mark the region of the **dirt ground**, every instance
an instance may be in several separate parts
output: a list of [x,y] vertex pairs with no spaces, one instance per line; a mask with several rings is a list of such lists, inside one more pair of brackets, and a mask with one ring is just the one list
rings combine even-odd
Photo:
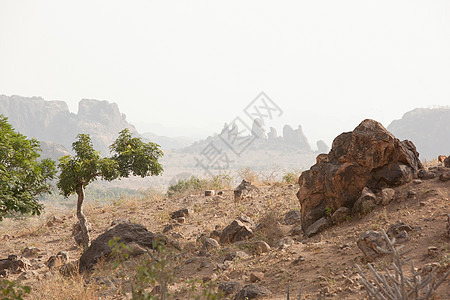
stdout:
[[[436,178],[395,188],[396,198],[387,206],[378,206],[366,216],[353,216],[340,225],[334,226],[311,238],[305,238],[301,235],[290,236],[289,231],[297,225],[284,225],[284,216],[288,211],[301,208],[296,195],[299,185],[276,182],[260,182],[255,185],[259,188],[250,196],[236,203],[232,189],[223,190],[223,195],[205,196],[203,191],[171,198],[156,193],[143,200],[123,199],[104,205],[87,204],[85,208],[85,213],[91,225],[91,239],[95,238],[109,228],[114,220],[126,220],[144,225],[151,232],[162,232],[167,225],[173,224],[173,229],[165,233],[170,238],[179,242],[183,249],[177,252],[177,261],[172,263],[167,271],[174,274],[169,287],[169,299],[194,299],[206,287],[199,282],[213,282],[236,281],[245,287],[257,275],[256,283],[269,289],[274,294],[266,299],[285,299],[288,285],[295,299],[300,286],[303,290],[302,299],[318,299],[319,295],[324,299],[367,299],[366,292],[358,280],[359,276],[355,264],[359,264],[367,272],[367,260],[357,246],[358,237],[367,230],[387,230],[392,223],[403,222],[413,227],[405,247],[413,249],[407,255],[418,269],[429,263],[438,263],[441,274],[449,268],[450,258],[449,241],[446,231],[447,216],[449,212],[450,181],[442,182]],[[115,269],[107,262],[101,262],[93,274],[66,278],[44,264],[49,257],[61,251],[68,251],[70,261],[76,261],[82,253],[82,249],[76,245],[71,234],[73,224],[77,221],[74,211],[61,211],[48,206],[43,216],[20,219],[5,219],[0,224],[0,259],[12,254],[20,255],[26,247],[38,247],[39,255],[30,259],[32,267],[23,273],[9,275],[7,279],[31,286],[32,292],[27,299],[131,299],[130,284],[139,263],[139,258],[132,259],[126,266]],[[238,216],[247,216],[256,224],[263,224],[252,239],[266,241],[271,247],[270,252],[262,253],[252,249],[251,243],[222,244],[219,249],[201,254],[201,234],[209,235],[214,229],[223,229]],[[182,224],[170,219],[170,212],[187,207],[193,211]],[[450,299],[450,277],[438,289],[432,299]],[[371,262],[375,269],[381,272],[392,263],[389,254]],[[428,255],[429,246],[437,247],[437,253],[432,256]],[[277,248],[277,240],[289,237],[283,246]],[[231,253],[236,256],[224,264],[224,258]],[[407,197],[408,190],[417,193],[412,197]]]

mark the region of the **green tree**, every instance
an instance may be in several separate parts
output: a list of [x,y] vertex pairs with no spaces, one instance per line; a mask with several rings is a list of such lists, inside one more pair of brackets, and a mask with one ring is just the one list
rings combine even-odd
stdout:
[[48,159],[39,160],[41,150],[39,143],[36,139],[27,139],[27,137],[15,131],[4,116],[0,115],[0,220],[7,214],[12,211],[23,213],[40,214],[43,207],[38,201],[38,197],[43,194],[51,192],[50,180],[54,178],[56,173],[55,164],[52,160]]
[[129,177],[130,175],[143,177],[155,175],[159,175],[163,170],[161,164],[157,161],[163,156],[163,152],[159,149],[159,145],[150,142],[145,144],[140,138],[133,137],[128,129],[124,129],[119,134],[119,138],[109,147],[112,153],[111,157],[102,158],[99,153],[94,149],[89,135],[85,134],[79,134],[76,141],[71,145],[76,155],[60,157],[58,166],[61,171],[57,185],[63,195],[67,197],[75,193],[78,195],[77,208],[77,214],[81,227],[81,233],[82,243],[85,248],[89,247],[90,241],[87,225],[87,220],[82,211],[82,205],[85,198],[85,194],[84,190],[87,185],[98,178],[108,181],[123,177]]

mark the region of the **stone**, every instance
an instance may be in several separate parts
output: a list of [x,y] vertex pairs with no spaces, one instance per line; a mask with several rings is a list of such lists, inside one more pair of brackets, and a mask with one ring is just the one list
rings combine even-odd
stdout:
[[237,258],[241,260],[246,260],[250,258],[250,255],[243,251],[237,250],[238,251],[233,251],[225,255],[223,259],[224,263],[226,261],[233,261]]
[[330,149],[328,145],[322,140],[318,140],[320,141],[317,141],[316,145],[317,147],[317,151],[320,153],[328,153]]
[[315,222],[304,231],[305,236],[309,238],[310,237],[322,231],[329,226],[329,222],[327,218],[326,217],[322,217],[322,218],[318,220]]
[[122,218],[120,219],[116,219],[111,222],[110,227],[112,227],[122,223],[130,223],[130,220],[127,218]]
[[334,224],[339,224],[346,221],[347,219],[350,215],[350,210],[346,207],[341,207],[334,212],[331,217],[331,222]]
[[268,134],[267,135],[269,140],[276,140],[278,137],[276,129],[274,127],[270,127],[270,130]]
[[251,182],[244,179],[242,181],[234,191],[234,200],[237,201],[241,200],[245,197],[251,195],[257,188],[251,184]]
[[447,225],[446,223],[447,235],[449,239],[450,237],[450,214],[447,214]]
[[185,223],[185,219],[186,221],[185,217],[178,217],[177,220],[177,222],[181,224]]
[[296,130],[292,129],[292,127],[286,124],[283,128],[283,139],[285,143],[298,147],[300,149],[307,151],[311,151],[311,148],[307,139],[302,130],[302,126],[301,128],[300,124]]
[[143,249],[155,249],[159,243],[172,245],[176,248],[176,245],[163,236],[155,234],[149,231],[142,225],[133,223],[121,223],[112,228],[109,229],[99,236],[92,242],[90,247],[81,255],[79,262],[79,271],[80,273],[91,270],[100,258],[107,257],[111,254],[112,250],[109,245],[109,241],[115,238],[120,242],[124,243],[125,245],[134,244],[139,246]]
[[250,224],[248,222],[244,222],[240,220],[236,219],[225,228],[222,232],[220,236],[220,241],[222,244],[227,243],[233,243],[239,241],[245,240],[253,236],[254,234]]
[[264,278],[264,273],[260,272],[252,272],[250,275],[250,282],[252,282],[253,283],[262,281]]
[[187,208],[183,208],[183,209],[178,210],[171,213],[170,212],[170,217],[173,219],[177,219],[181,217],[186,217],[190,215],[191,211],[191,210]]
[[440,174],[439,179],[440,181],[445,182],[449,180],[450,180],[450,172],[447,172]]
[[38,248],[34,247],[25,247],[23,251],[22,252],[22,256],[28,258],[33,257],[37,257],[40,251]]
[[354,213],[359,213],[363,215],[367,214],[375,208],[377,204],[377,198],[373,192],[369,189],[369,188],[365,187],[362,191],[361,195],[358,199],[354,204],[352,209]]
[[215,195],[215,191],[213,190],[206,190],[205,192],[205,196],[214,196]]
[[302,224],[305,231],[315,222],[326,216],[326,206],[330,207],[333,212],[341,207],[352,207],[361,195],[362,190],[366,187],[373,191],[378,191],[386,187],[398,186],[413,180],[419,170],[423,168],[414,144],[407,140],[401,141],[395,137],[376,121],[367,119],[362,122],[351,132],[344,133],[336,137],[328,154],[321,154],[322,158],[308,170],[303,172],[299,179],[300,188],[297,194],[301,206]]
[[417,174],[418,177],[423,180],[427,180],[432,179],[436,177],[436,174],[428,170],[424,169],[420,170],[419,170]]
[[276,248],[283,249],[288,247],[294,244],[294,240],[292,238],[288,237],[285,237],[275,242],[274,245]]
[[231,295],[236,293],[240,290],[242,289],[242,285],[238,282],[230,281],[228,282],[222,282],[218,285],[218,289],[224,293],[226,297],[226,295]]
[[448,157],[444,160],[444,165],[446,168],[450,168],[450,156]]
[[220,247],[218,241],[212,238],[207,238],[203,239],[203,249],[208,251],[221,248]]
[[290,230],[289,235],[294,236],[301,235],[303,234],[303,230],[301,225],[296,225],[298,226],[295,226]]
[[59,269],[59,271],[61,275],[68,277],[76,276],[78,272],[78,261],[74,261],[63,264]]
[[414,179],[413,182],[415,184],[421,184],[422,182],[422,180],[418,179]]
[[384,237],[382,233],[376,231],[370,230],[363,233],[359,238],[357,242],[358,247],[365,256],[370,259],[373,259],[383,254],[384,253],[377,248],[379,247],[386,250],[388,249],[388,244]]
[[438,248],[434,246],[430,246],[429,248],[428,246],[427,252],[428,256],[433,258],[434,257],[438,256],[439,252]]
[[68,252],[64,251],[60,251],[55,255],[51,256],[47,261],[46,264],[49,269],[55,268],[59,268],[60,267],[68,262],[69,258]]
[[395,195],[395,190],[391,188],[383,188],[381,192],[382,204],[382,205],[386,205],[388,204],[394,199]]
[[267,137],[264,129],[263,128],[263,121],[259,118],[255,118],[253,122],[251,132],[253,137],[260,139],[266,139]]
[[392,238],[395,237],[397,237],[400,233],[404,231],[409,232],[413,230],[413,228],[405,223],[403,222],[397,222],[397,223],[390,226],[386,232],[387,235]]
[[266,253],[270,251],[271,249],[271,247],[264,241],[257,241],[253,243],[254,250],[258,253]]
[[0,259],[0,274],[7,275],[8,273],[12,274],[16,274],[27,271],[27,270],[31,268],[31,264],[28,259],[24,258],[25,257],[18,258],[17,255],[9,255],[8,258],[4,259]]
[[272,295],[272,292],[268,289],[260,285],[256,284],[250,284],[252,285],[247,285],[239,291],[236,295],[235,300],[242,300],[255,299],[259,297],[268,297]]
[[286,214],[284,220],[285,220],[285,224],[288,225],[299,224],[301,221],[301,214],[299,210],[292,210],[287,213]]
[[417,196],[417,192],[413,190],[408,190],[407,195],[408,198],[413,198],[416,194]]

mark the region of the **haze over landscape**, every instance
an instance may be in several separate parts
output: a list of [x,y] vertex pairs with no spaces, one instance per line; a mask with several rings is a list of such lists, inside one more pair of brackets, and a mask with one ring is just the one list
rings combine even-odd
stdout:
[[352,130],[364,118],[372,118],[386,125],[414,108],[448,104],[450,72],[450,23],[448,16],[450,5],[449,1],[375,1],[331,1],[311,2],[285,1],[278,3],[267,1],[229,1],[225,4],[213,4],[209,1],[179,2],[134,1],[126,6],[120,1],[79,1],[72,3],[57,1],[1,1],[0,26],[1,47],[0,52],[0,93],[7,95],[40,96],[47,100],[65,100],[73,113],[77,113],[78,102],[82,99],[98,99],[117,103],[129,122],[136,125],[139,132],[154,131],[159,135],[194,137],[198,139],[220,131],[224,123],[232,121],[263,90],[283,111],[283,115],[272,124],[279,130],[285,123],[295,127],[300,124],[311,141],[324,140],[328,144],[341,132]]

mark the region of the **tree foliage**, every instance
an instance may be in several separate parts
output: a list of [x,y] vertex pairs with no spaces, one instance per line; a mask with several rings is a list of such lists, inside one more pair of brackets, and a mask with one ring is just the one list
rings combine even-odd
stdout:
[[87,227],[87,221],[81,209],[85,197],[84,188],[90,183],[98,178],[108,181],[123,177],[128,177],[132,175],[144,177],[159,174],[164,170],[158,161],[163,154],[158,145],[153,143],[145,143],[139,138],[133,137],[128,129],[124,129],[119,134],[119,138],[109,147],[112,153],[111,157],[102,158],[99,153],[94,149],[89,135],[85,134],[79,134],[76,141],[71,145],[76,156],[65,156],[59,159],[59,164],[58,166],[61,171],[57,185],[63,195],[67,197],[74,193],[78,194],[77,215],[80,222],[82,233],[82,242],[85,248],[89,245],[89,237]]
[[54,178],[56,171],[54,162],[49,159],[39,160],[41,150],[39,143],[36,139],[27,139],[27,137],[15,131],[7,121],[6,117],[0,115],[0,220],[8,213],[14,211],[22,213],[40,214],[43,207],[38,201],[38,197],[43,194],[51,192],[50,180]]

